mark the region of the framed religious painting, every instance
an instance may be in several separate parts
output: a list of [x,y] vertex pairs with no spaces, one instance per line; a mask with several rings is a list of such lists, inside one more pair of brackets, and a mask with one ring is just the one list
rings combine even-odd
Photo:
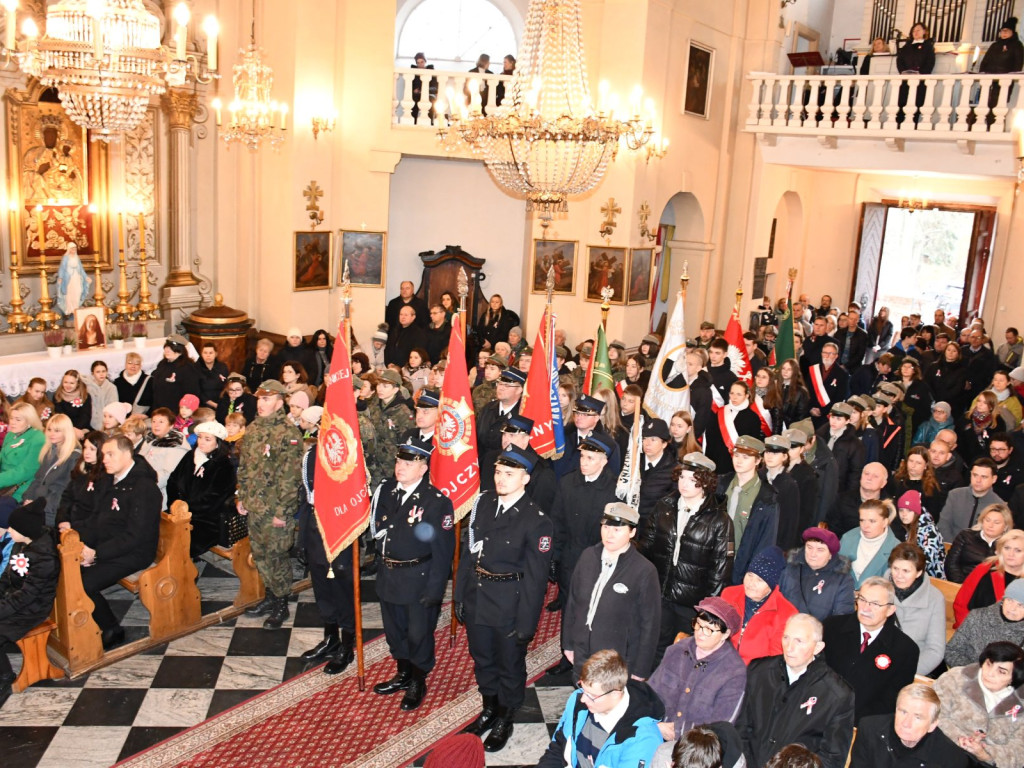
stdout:
[[351,231],[339,230],[340,238],[340,246],[342,257],[339,264],[338,285],[342,283],[345,265],[348,266],[350,283],[355,286],[376,287],[384,287],[386,248],[386,232]]
[[531,293],[545,295],[548,271],[553,270],[554,285],[553,295],[573,295],[575,291],[575,279],[578,245],[578,241],[542,240],[534,240]]
[[653,248],[635,248],[630,250],[629,271],[629,282],[627,288],[627,304],[642,304],[649,303],[652,280]]
[[627,255],[627,249],[602,246],[588,246],[588,263],[586,293],[586,302],[603,302],[602,291],[607,287],[613,289],[609,304],[622,305],[626,302],[624,293]]
[[294,291],[324,290],[330,288],[332,240],[330,232],[296,231],[294,235],[293,263]]
[[688,50],[684,97],[683,96],[684,113],[708,119],[714,58],[714,49],[690,39]]
[[104,142],[90,142],[86,130],[71,122],[52,89],[33,84],[26,90],[8,89],[4,97],[7,110],[8,193],[12,202],[9,222],[12,233],[21,233],[12,240],[21,274],[38,274],[44,257],[51,275],[72,244],[87,269],[112,267],[109,228],[101,210],[107,206],[109,149]]
[[89,307],[76,309],[74,313],[75,325],[75,334],[78,351],[106,347],[105,328],[105,307]]

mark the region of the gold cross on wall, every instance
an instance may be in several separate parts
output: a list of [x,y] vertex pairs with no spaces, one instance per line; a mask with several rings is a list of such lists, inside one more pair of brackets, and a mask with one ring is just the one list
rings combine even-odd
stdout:
[[302,194],[308,201],[306,208],[306,210],[319,210],[318,201],[324,194],[322,189],[315,180],[312,180]]
[[614,198],[609,198],[608,202],[600,209],[601,213],[606,217],[598,233],[603,236],[610,236],[616,225],[615,217],[622,212],[621,206],[616,204]]

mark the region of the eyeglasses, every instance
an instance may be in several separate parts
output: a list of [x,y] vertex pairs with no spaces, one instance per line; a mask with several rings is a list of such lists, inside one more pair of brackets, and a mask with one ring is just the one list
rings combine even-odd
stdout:
[[721,629],[703,623],[697,619],[693,619],[691,625],[695,634],[699,633],[705,636],[711,636],[722,631]]
[[595,702],[605,696],[617,691],[621,691],[623,689],[611,689],[603,693],[595,695],[590,693],[584,689],[582,683],[576,683],[575,687],[581,691],[583,696]]
[[893,605],[893,603],[880,603],[869,601],[858,595],[855,599],[861,606],[869,607],[873,610],[880,609]]

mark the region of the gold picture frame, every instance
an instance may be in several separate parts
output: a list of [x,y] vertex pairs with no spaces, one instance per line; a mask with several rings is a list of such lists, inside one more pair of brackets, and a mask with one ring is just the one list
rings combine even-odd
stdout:
[[545,295],[548,269],[554,266],[555,276],[554,295],[575,295],[575,290],[577,267],[578,241],[552,240],[535,239],[533,242],[531,294]]
[[332,239],[330,231],[295,231],[293,243],[293,291],[327,290],[331,287],[332,261]]
[[613,305],[625,305],[625,275],[627,267],[628,249],[623,247],[610,247],[602,245],[589,245],[588,250],[587,278],[585,301],[602,303],[601,289],[607,285],[614,290],[609,303]]
[[341,257],[339,264],[338,285],[341,285],[345,264],[349,267],[350,285],[364,287],[384,287],[386,260],[386,232],[374,232],[359,230],[339,230]]
[[626,287],[627,301],[629,305],[650,303],[653,275],[654,248],[634,248],[630,250],[628,277],[628,283]]
[[106,347],[105,327],[106,317],[104,307],[85,307],[76,309],[74,314],[76,345],[79,351],[102,348]]

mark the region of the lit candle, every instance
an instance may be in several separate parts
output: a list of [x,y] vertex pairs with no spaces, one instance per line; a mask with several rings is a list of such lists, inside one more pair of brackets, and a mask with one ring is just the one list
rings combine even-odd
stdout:
[[977,63],[980,53],[980,47],[976,46],[974,50],[972,61],[972,66]]
[[222,102],[220,98],[216,98],[212,100],[212,105],[215,111],[215,117],[217,126],[220,126],[222,123]]
[[5,18],[5,46],[8,51],[13,51],[16,46],[16,26],[17,22],[16,18],[17,14],[18,0],[4,0],[3,3],[6,11]]
[[18,267],[17,255],[17,251],[20,244],[20,236],[18,232],[17,221],[17,204],[12,200],[9,205],[10,244],[12,267]]
[[125,248],[125,233],[124,216],[123,212],[118,212],[119,248],[120,256],[123,260]]
[[177,25],[175,37],[176,50],[175,57],[178,60],[185,60],[187,33],[187,28],[190,18],[190,12],[186,3],[182,2],[175,7],[173,15]]
[[38,239],[38,246],[41,262],[45,263],[45,240],[44,233],[43,208],[41,204],[35,207],[37,221]]
[[281,102],[280,107],[280,127],[282,131],[287,130],[287,116],[289,109],[287,104]]
[[206,17],[203,22],[203,30],[207,37],[207,49],[208,61],[207,66],[210,71],[217,71],[218,67],[218,47],[219,24],[216,18],[212,15]]
[[140,210],[138,217],[140,251],[140,258],[143,258],[145,254],[145,222],[144,213]]

